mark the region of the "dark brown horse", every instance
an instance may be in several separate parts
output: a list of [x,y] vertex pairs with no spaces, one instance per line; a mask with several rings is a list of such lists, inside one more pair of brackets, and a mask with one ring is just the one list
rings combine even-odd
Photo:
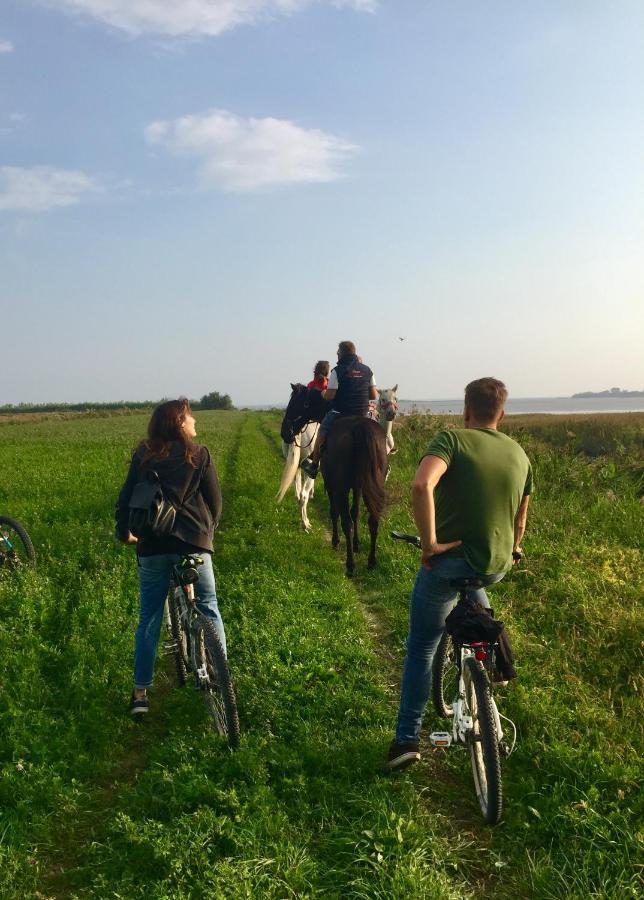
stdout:
[[[384,510],[385,498],[384,486],[387,470],[387,453],[385,433],[378,423],[365,417],[350,416],[339,418],[334,424],[327,438],[321,460],[321,469],[330,502],[330,514],[332,522],[332,545],[335,550],[339,546],[338,517],[346,540],[346,574],[351,577],[354,571],[354,551],[359,550],[359,536],[358,529],[360,500],[363,496],[369,515],[368,522],[371,541],[367,567],[374,568],[376,561],[376,544],[379,521]],[[348,499],[351,491],[353,495],[351,506]]]

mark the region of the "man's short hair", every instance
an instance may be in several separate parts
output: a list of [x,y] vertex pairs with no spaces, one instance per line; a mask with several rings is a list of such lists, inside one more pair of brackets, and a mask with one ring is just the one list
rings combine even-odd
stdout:
[[354,343],[350,341],[340,341],[338,348],[338,356],[343,357],[347,355],[356,355],[356,348]]
[[485,377],[469,383],[465,389],[465,404],[476,419],[482,422],[494,422],[503,409],[508,393],[504,383],[492,377]]

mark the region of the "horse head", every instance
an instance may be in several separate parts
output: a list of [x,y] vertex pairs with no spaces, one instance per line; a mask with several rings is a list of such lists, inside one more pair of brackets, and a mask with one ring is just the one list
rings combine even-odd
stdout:
[[322,393],[318,390],[308,388],[300,383],[295,384],[291,383],[291,394],[281,426],[281,436],[283,441],[288,444],[292,443],[299,432],[311,421],[320,421],[330,406],[322,397]]
[[379,394],[378,406],[379,414],[383,416],[386,421],[393,421],[398,411],[398,406],[396,394],[399,385],[396,384],[393,388],[381,390]]

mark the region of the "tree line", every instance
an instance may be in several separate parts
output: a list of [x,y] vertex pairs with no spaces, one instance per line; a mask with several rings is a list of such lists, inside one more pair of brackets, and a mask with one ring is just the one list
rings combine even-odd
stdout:
[[[163,398],[159,401],[128,401],[106,402],[58,403],[25,403],[0,405],[0,414],[40,413],[55,412],[77,412],[129,410],[149,410],[167,398]],[[192,410],[208,410],[219,409],[230,410],[235,408],[229,394],[223,394],[217,391],[212,391],[204,395],[198,400],[194,399],[189,400]]]

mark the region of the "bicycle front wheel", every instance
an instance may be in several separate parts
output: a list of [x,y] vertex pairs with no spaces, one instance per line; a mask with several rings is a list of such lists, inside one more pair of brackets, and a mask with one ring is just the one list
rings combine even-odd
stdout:
[[189,639],[181,621],[177,600],[175,596],[175,589],[171,588],[168,598],[168,606],[170,630],[172,642],[177,680],[180,687],[186,686],[187,672],[190,667],[190,662]]
[[212,720],[213,726],[217,733],[226,738],[230,747],[234,749],[239,746],[240,728],[233,682],[223,648],[212,621],[199,613],[193,632],[198,668],[197,675],[208,713]]
[[16,520],[10,517],[0,516],[0,567],[15,568],[22,565],[35,566],[35,552],[32,541],[23,526]]
[[453,642],[447,631],[444,631],[439,643],[432,662],[431,685],[432,700],[437,715],[446,718],[453,717],[452,701],[456,697],[458,682],[458,671],[455,650]]
[[478,799],[485,821],[489,824],[497,824],[500,819],[502,810],[502,786],[499,744],[488,678],[482,663],[471,656],[465,660],[463,674],[466,701],[473,724],[468,740],[475,786]]

